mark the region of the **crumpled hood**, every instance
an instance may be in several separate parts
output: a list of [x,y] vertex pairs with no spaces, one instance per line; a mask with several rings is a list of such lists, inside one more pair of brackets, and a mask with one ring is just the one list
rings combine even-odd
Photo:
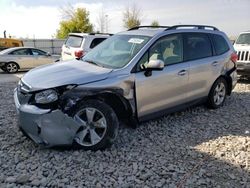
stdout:
[[73,61],[60,62],[43,66],[33,69],[24,75],[22,80],[31,87],[31,91],[34,91],[43,89],[52,88],[65,85],[74,84],[84,84],[105,79],[106,79],[108,75],[113,69],[108,69],[94,65],[90,64],[86,62],[75,60],[71,60]]

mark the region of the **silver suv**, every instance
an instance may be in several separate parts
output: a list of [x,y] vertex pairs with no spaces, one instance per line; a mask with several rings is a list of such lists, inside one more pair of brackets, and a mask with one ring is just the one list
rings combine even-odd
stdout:
[[61,58],[62,61],[75,59],[76,58],[80,58],[90,51],[92,49],[98,45],[110,36],[113,34],[95,33],[70,33],[68,36],[68,37],[62,47]]
[[237,56],[230,42],[225,34],[212,26],[180,25],[178,26],[152,28],[148,27],[138,27],[117,34],[106,40],[91,51],[82,59],[69,62],[58,63],[34,69],[27,73],[20,81],[14,95],[16,107],[19,115],[20,129],[34,141],[48,147],[58,145],[70,145],[75,143],[85,149],[98,150],[110,146],[116,138],[119,123],[118,119],[125,120],[134,125],[138,122],[144,121],[176,111],[198,103],[206,103],[211,108],[215,109],[223,105],[226,96],[230,95],[237,82],[236,66]]

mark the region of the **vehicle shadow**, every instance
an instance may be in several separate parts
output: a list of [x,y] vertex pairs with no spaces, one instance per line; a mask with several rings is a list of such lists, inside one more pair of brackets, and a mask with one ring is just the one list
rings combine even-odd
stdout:
[[238,83],[241,83],[250,84],[250,78],[239,77],[241,78],[238,79]]
[[[82,181],[89,182],[92,187],[95,187],[97,182],[103,186],[108,185],[111,187],[121,187],[125,185],[132,187],[156,186],[161,187],[238,187],[248,188],[250,184],[250,133],[250,91],[247,84],[243,83],[238,86],[238,90],[233,92],[227,99],[223,107],[216,110],[210,110],[203,106],[198,106],[179,112],[165,116],[156,120],[149,121],[142,124],[137,128],[133,129],[126,126],[121,126],[118,137],[112,148],[102,151],[85,151],[77,149],[42,149],[29,140],[22,136],[16,127],[17,122],[15,108],[12,98],[8,93],[14,86],[10,87],[6,85],[0,88],[0,93],[3,99],[2,108],[0,115],[0,137],[3,141],[9,138],[16,138],[0,149],[1,152],[8,153],[8,158],[15,162],[16,154],[25,166],[22,170],[14,167],[14,163],[10,164],[6,158],[2,159],[2,164],[8,164],[1,169],[1,173],[6,176],[14,169],[14,174],[39,174],[41,179],[44,177],[43,173],[46,172],[47,176],[60,182],[65,175],[79,182],[78,187]],[[82,177],[90,173],[95,180],[91,181]],[[104,179],[99,173],[106,174]],[[48,187],[54,185],[47,183]],[[48,167],[50,163],[54,165]],[[12,152],[18,150],[18,153]]]

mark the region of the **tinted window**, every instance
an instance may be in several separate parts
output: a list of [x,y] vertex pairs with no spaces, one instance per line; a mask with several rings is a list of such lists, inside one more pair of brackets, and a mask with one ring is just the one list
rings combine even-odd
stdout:
[[96,38],[94,39],[93,40],[90,46],[91,49],[98,45],[99,44],[107,38]]
[[191,34],[186,34],[185,50],[185,54],[186,60],[193,60],[208,57],[212,56],[212,51],[211,44],[209,38],[206,34],[198,33],[193,33]]
[[43,56],[47,54],[46,52],[36,49],[31,49],[34,56],[35,55],[42,55]]
[[217,55],[220,55],[228,51],[229,49],[229,47],[226,41],[222,36],[218,35],[213,35],[213,38],[215,50]]
[[14,55],[31,55],[29,49],[18,49],[20,50],[15,50],[9,53],[9,54]]
[[71,35],[69,36],[68,37],[68,38],[65,43],[66,46],[73,47],[80,47],[83,39],[83,37],[79,36],[75,36]]

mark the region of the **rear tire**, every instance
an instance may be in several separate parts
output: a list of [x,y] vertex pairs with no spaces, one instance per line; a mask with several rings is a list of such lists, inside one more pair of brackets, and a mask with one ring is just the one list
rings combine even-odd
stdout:
[[88,100],[80,103],[75,109],[73,113],[73,118],[81,127],[77,132],[74,139],[75,143],[81,148],[85,150],[101,150],[110,147],[114,141],[117,136],[119,124],[117,117],[114,111],[110,106],[103,102],[98,100]]
[[13,62],[9,62],[9,64],[8,62],[4,68],[7,73],[14,73],[18,72],[18,68],[19,68],[17,63]]
[[220,78],[216,80],[211,89],[208,97],[207,106],[212,109],[216,109],[222,106],[223,105],[226,98],[228,86],[226,80],[224,78]]

